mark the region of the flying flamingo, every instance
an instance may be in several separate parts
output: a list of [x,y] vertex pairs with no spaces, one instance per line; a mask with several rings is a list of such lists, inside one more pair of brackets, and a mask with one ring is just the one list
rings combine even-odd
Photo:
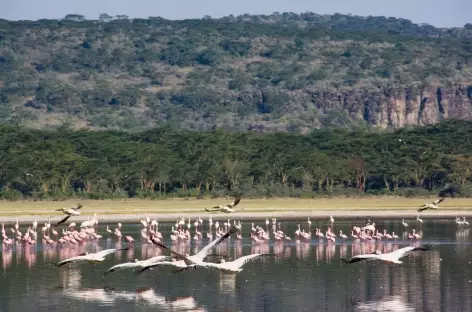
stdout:
[[380,260],[389,263],[401,264],[403,262],[398,259],[404,258],[403,257],[407,256],[415,251],[425,251],[430,250],[432,246],[429,243],[420,247],[414,247],[410,246],[399,249],[389,253],[381,254],[378,250],[371,254],[359,255],[353,257],[349,259],[341,259],[343,263],[347,264],[351,264],[356,262],[363,261]]

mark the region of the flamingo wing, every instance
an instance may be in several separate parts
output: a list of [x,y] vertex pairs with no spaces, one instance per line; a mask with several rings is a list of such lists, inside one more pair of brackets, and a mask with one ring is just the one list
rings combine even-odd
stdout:
[[88,257],[86,256],[76,256],[78,257],[69,258],[59,262],[59,263],[55,264],[58,266],[56,267],[60,267],[68,263],[70,263],[78,261],[83,261],[88,260]]
[[241,267],[248,262],[257,258],[259,258],[267,256],[272,256],[269,254],[250,254],[252,255],[243,256],[231,262],[227,262],[230,263],[231,263],[239,268]]
[[218,206],[214,207],[210,208],[212,209],[206,208],[204,209],[208,212],[212,212],[220,210],[219,209],[219,207]]
[[233,225],[234,226],[231,226],[227,233],[226,233],[219,238],[216,239],[211,242],[203,248],[195,255],[194,256],[202,261],[208,254],[211,249],[221,243],[233,234],[237,232],[239,228]]
[[420,208],[416,211],[419,213],[423,211],[432,208],[427,206],[425,207]]
[[167,256],[156,256],[151,258],[150,258],[146,260],[145,259],[145,263],[153,264],[159,262],[167,261],[171,261],[171,257]]
[[118,264],[114,266],[113,266],[104,272],[104,276],[105,276],[113,272],[124,269],[134,267],[141,265],[135,262],[127,262],[129,263],[124,263]]
[[380,260],[380,255],[374,254],[367,254],[363,255],[359,255],[349,258],[351,259],[341,258],[341,259],[343,263],[347,264],[351,264],[357,262],[363,261]]
[[241,198],[239,197],[235,199],[232,203],[227,206],[230,208],[232,208],[238,205],[241,200]]
[[72,216],[69,215],[67,215],[57,223],[52,225],[54,227],[56,227],[65,222]]
[[[196,270],[197,266],[197,265],[192,265],[194,266],[188,266],[176,269],[177,270],[172,271],[172,274],[176,274],[181,272],[186,271]],[[204,265],[199,265],[200,266],[207,267]]]
[[431,244],[424,244],[424,245],[417,247],[410,246],[399,249],[394,251],[390,253],[389,254],[399,259],[407,256],[416,251],[424,251],[433,249]]
[[82,204],[78,203],[77,205],[72,207],[72,209],[77,210],[81,209],[83,206]]
[[441,198],[436,200],[433,202],[435,205],[437,205],[443,201],[444,201],[445,198]]
[[[179,262],[163,261],[161,262],[159,262],[143,266],[140,270],[136,271],[135,275],[137,276],[146,271],[155,267],[162,266],[167,266],[165,265],[171,266],[175,266],[180,267],[181,265],[176,264]],[[187,267],[186,265],[185,267]]]
[[101,251],[94,254],[97,257],[104,257],[111,254],[116,252],[118,251],[129,250],[129,247],[125,247],[127,248],[113,249],[106,249]]
[[180,253],[169,248],[161,243],[154,240],[152,240],[153,244],[154,244],[162,248],[167,250],[172,254],[185,261],[186,264],[189,265],[193,264],[193,261],[186,256]]

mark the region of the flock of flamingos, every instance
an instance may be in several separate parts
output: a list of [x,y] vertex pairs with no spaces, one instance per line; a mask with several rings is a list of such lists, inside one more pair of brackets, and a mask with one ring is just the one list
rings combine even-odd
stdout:
[[[239,242],[243,239],[243,222],[229,219],[223,223],[213,222],[211,215],[205,227],[203,220],[199,217],[192,223],[190,218],[179,218],[171,229],[169,238],[173,248],[164,245],[165,237],[159,230],[159,222],[147,215],[141,219],[140,239],[143,248],[147,245],[157,247],[160,253],[150,258],[117,264],[105,271],[104,275],[127,268],[136,269],[137,276],[145,271],[161,266],[170,266],[174,268],[174,273],[202,268],[219,270],[226,273],[236,273],[242,271],[243,265],[254,259],[275,255],[260,249],[254,253],[240,257],[229,262],[225,254],[211,254],[212,249],[232,236]],[[38,239],[38,229],[41,234],[40,238],[44,249],[66,249],[72,251],[67,255],[73,255],[55,264],[60,267],[70,263],[79,262],[97,263],[104,261],[107,256],[133,247],[135,240],[132,236],[123,234],[123,226],[120,222],[113,231],[108,224],[103,235],[98,234],[99,226],[97,214],[78,225],[74,222],[64,225],[65,221],[71,217],[80,215],[81,204],[68,208],[58,209],[64,213],[64,217],[57,224],[52,224],[50,219],[39,229],[37,219],[22,233],[18,220],[9,228],[2,224],[3,250],[10,250],[15,246],[17,250],[21,248],[34,248]],[[274,246],[292,241],[297,245],[309,243],[314,239],[321,244],[335,245],[337,241],[342,244],[351,239],[354,247],[358,243],[362,248],[357,249],[357,255],[340,258],[344,263],[349,264],[361,261],[378,260],[390,263],[402,263],[400,259],[414,252],[429,250],[433,247],[429,244],[420,245],[421,236],[413,228],[410,233],[408,224],[402,219],[403,232],[402,239],[410,239],[413,245],[402,248],[382,248],[382,241],[396,241],[401,238],[393,232],[388,234],[385,229],[380,230],[369,220],[363,226],[354,226],[346,231],[347,235],[341,230],[336,234],[334,228],[334,218],[331,216],[327,223],[326,229],[313,228],[309,217],[306,221],[306,225],[300,224],[293,233],[293,239],[283,231],[281,222],[274,218],[265,220],[265,227],[252,223],[248,235],[254,245],[263,245],[275,240]],[[115,247],[91,253],[84,252],[86,242],[97,242],[105,236],[110,241],[113,237],[118,241]],[[205,210],[213,212],[219,211],[229,213],[233,211],[240,201],[240,197],[227,205],[219,205]],[[179,247],[200,245],[205,236],[209,243],[191,256]],[[437,209],[442,198],[420,208],[418,212],[428,209]],[[459,226],[469,226],[465,218],[456,218],[455,223]],[[125,248],[120,247],[123,238],[127,243]],[[421,227],[423,222],[418,216],[416,222]],[[217,257],[215,262],[205,260]],[[12,233],[12,239],[7,235],[8,231]],[[59,230],[63,223],[63,228]]]

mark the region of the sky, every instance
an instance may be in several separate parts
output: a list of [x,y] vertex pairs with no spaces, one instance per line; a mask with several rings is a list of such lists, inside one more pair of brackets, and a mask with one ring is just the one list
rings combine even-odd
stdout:
[[79,14],[84,15],[89,19],[97,19],[100,13],[107,13],[111,15],[127,15],[131,18],[145,18],[151,16],[158,16],[168,19],[200,18],[206,15],[214,17],[220,17],[229,15],[254,14],[270,14],[274,12],[287,12],[302,13],[307,11],[322,14],[331,14],[336,13],[366,16],[370,15],[377,16],[397,17],[411,20],[415,23],[427,23],[437,27],[455,27],[462,26],[466,23],[472,23],[472,0],[327,0],[240,0],[234,1],[224,0],[76,0],[1,0],[0,18],[11,20],[35,20],[43,18],[56,19],[61,18],[68,14]]

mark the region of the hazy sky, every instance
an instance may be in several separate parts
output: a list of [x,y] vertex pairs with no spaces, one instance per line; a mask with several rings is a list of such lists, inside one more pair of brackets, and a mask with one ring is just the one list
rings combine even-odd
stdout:
[[27,19],[32,20],[43,18],[61,18],[70,13],[85,15],[88,19],[96,19],[100,13],[107,13],[111,15],[125,14],[131,17],[138,17],[159,16],[169,19],[200,18],[206,15],[217,17],[225,16],[230,14],[237,15],[246,13],[255,14],[270,14],[275,11],[300,13],[309,11],[321,14],[348,13],[365,16],[369,15],[380,16],[378,15],[398,17],[409,19],[416,23],[427,23],[439,27],[462,26],[466,23],[472,23],[472,0],[322,0],[238,0],[234,1],[226,0],[170,0],[166,1],[158,0],[1,0],[0,18],[15,20]]

